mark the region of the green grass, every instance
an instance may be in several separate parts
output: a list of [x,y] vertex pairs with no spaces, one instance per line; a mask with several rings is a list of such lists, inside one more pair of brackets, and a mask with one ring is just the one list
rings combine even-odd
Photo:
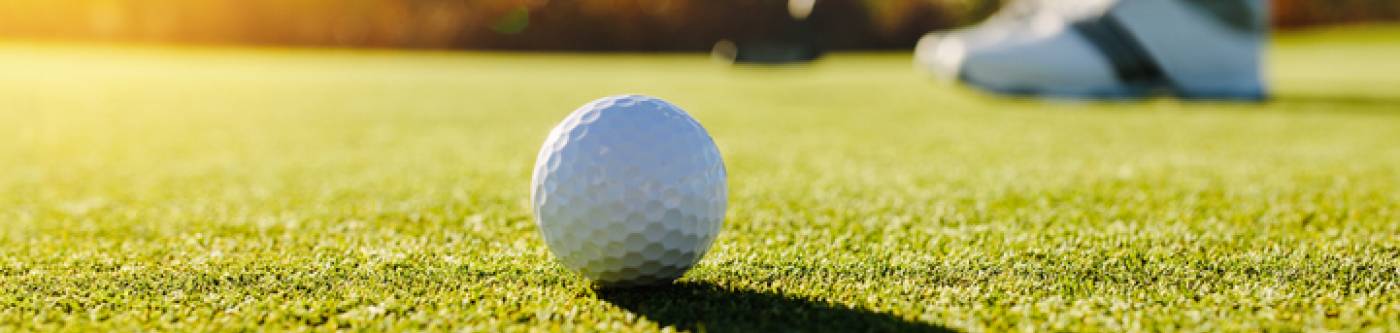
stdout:
[[[1280,36],[1270,65],[1278,99],[1268,104],[1186,103],[1169,100],[1101,103],[1008,100],[929,82],[912,71],[906,54],[839,54],[806,68],[733,70],[698,55],[553,55],[115,47],[24,43],[0,44],[0,281],[0,330],[172,330],[302,329],[523,331],[534,330],[649,331],[659,329],[711,330],[1096,331],[1400,330],[1400,79],[1399,51],[1396,27],[1368,27]],[[600,96],[622,93],[659,95],[687,109],[709,129],[727,158],[731,196],[726,229],[704,261],[674,286],[649,290],[597,290],[554,263],[534,228],[527,196],[532,159],[550,127],[575,107]]]

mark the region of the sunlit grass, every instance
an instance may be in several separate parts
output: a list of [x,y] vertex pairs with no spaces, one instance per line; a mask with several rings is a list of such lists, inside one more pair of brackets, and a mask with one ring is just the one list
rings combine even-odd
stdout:
[[[1272,329],[1400,330],[1400,89],[1393,68],[1400,51],[1370,42],[1392,33],[1341,29],[1324,38],[1282,38],[1271,59],[1278,99],[1269,104],[1183,103],[1166,100],[1131,103],[1009,101],[928,82],[912,70],[906,54],[835,55],[808,68],[731,70],[700,55],[541,55],[103,47],[0,43],[0,238],[0,329],[185,330],[253,328],[474,329],[729,329],[1056,330],[1239,330]],[[596,291],[552,262],[528,215],[528,182],[535,151],[554,122],[590,99],[624,92],[661,96],[687,109],[711,131],[728,162],[732,198],[726,229],[707,258],[676,287],[646,291]]]

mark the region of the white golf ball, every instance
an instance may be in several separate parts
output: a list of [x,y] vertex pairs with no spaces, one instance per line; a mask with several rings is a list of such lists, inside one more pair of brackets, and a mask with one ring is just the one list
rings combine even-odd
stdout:
[[644,285],[673,281],[694,266],[708,250],[722,226],[727,203],[726,170],[716,145],[700,124],[678,107],[655,97],[627,95],[602,98],[578,108],[552,130],[537,157],[532,180],[532,203],[537,224],[550,250],[563,265],[603,285]]

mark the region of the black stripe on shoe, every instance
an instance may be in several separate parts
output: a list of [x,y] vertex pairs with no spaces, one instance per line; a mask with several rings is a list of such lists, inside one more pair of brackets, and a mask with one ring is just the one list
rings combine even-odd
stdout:
[[1071,27],[1098,49],[1112,65],[1119,80],[1127,84],[1148,89],[1169,86],[1170,82],[1165,76],[1161,67],[1151,56],[1143,46],[1126,29],[1120,22],[1111,15],[1104,15],[1097,18],[1074,23]]

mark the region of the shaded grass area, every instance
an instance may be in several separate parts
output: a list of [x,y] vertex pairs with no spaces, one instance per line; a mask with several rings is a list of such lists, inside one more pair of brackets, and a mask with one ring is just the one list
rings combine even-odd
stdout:
[[[839,54],[806,68],[733,70],[696,55],[541,55],[92,47],[67,45],[0,44],[0,224],[0,328],[27,330],[227,330],[256,327],[386,330],[553,330],[648,331],[669,327],[686,330],[1135,330],[1400,330],[1400,211],[1400,90],[1391,69],[1400,49],[1374,41],[1393,37],[1393,28],[1364,27],[1280,37],[1270,61],[1277,99],[1267,104],[1183,103],[1167,100],[1103,103],[1006,100],[928,82],[911,70],[907,54]],[[554,263],[535,231],[528,207],[529,172],[538,146],[554,122],[590,99],[622,92],[658,95],[686,108],[712,132],[730,168],[731,203],[726,229],[701,265],[674,286],[645,290],[595,290]]]

